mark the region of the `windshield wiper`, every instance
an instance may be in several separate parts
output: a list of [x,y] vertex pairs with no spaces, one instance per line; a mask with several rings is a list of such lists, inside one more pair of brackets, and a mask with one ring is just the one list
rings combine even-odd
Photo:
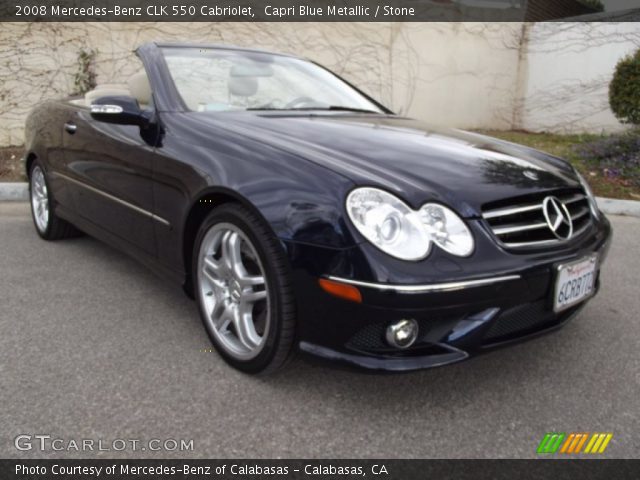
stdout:
[[382,114],[383,112],[373,110],[357,108],[345,106],[335,105],[331,105],[333,106],[326,107],[326,110],[337,111],[349,111],[363,113],[367,113]]
[[315,107],[280,108],[268,107],[254,107],[245,109],[248,111],[348,111],[353,112],[364,113],[383,114],[383,112],[372,110],[357,108],[353,107],[334,105],[329,106]]

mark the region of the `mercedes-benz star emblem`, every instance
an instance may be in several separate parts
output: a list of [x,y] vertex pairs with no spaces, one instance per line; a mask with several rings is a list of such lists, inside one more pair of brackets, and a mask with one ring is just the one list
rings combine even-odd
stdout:
[[573,233],[573,223],[569,212],[566,206],[556,197],[552,196],[547,196],[543,202],[543,212],[548,226],[551,231],[558,239],[565,240],[569,239]]

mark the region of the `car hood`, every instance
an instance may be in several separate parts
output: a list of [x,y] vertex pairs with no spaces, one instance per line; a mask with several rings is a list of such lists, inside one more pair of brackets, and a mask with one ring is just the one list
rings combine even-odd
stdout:
[[428,201],[442,202],[456,208],[462,216],[471,217],[480,215],[482,205],[507,198],[580,186],[571,167],[563,160],[535,150],[475,133],[433,127],[416,120],[388,115],[349,114],[341,113],[306,114],[275,112],[243,112],[224,115],[198,114],[203,124],[211,122],[237,133],[288,151],[350,178],[357,185],[371,185],[384,188],[395,193],[416,208]]

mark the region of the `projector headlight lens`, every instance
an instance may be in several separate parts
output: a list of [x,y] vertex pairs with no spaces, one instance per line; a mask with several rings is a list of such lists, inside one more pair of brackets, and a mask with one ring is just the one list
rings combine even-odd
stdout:
[[396,258],[407,260],[419,260],[426,257],[430,249],[430,243],[429,238],[422,226],[417,213],[394,195],[379,189],[366,187],[353,190],[347,197],[346,206],[349,217],[360,233],[368,240],[384,252]]
[[463,257],[469,256],[474,251],[474,242],[473,237],[467,226],[459,216],[450,209],[440,204],[429,203],[424,205],[419,211],[421,220],[431,240],[444,250],[453,255]]

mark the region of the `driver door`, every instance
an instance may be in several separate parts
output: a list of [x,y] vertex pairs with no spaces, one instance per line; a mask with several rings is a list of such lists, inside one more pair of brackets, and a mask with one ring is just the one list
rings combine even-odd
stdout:
[[[153,219],[153,190],[152,185],[153,147],[141,137],[141,128],[135,125],[120,125],[102,122],[91,117],[89,108],[91,103],[102,96],[114,95],[113,89],[99,87],[85,95],[85,105],[73,109],[64,126],[63,138],[65,167],[63,173],[72,189],[77,212],[85,220],[89,222],[150,255],[156,256]],[[150,104],[150,98],[139,97],[137,102]],[[118,93],[134,96],[130,90]]]

